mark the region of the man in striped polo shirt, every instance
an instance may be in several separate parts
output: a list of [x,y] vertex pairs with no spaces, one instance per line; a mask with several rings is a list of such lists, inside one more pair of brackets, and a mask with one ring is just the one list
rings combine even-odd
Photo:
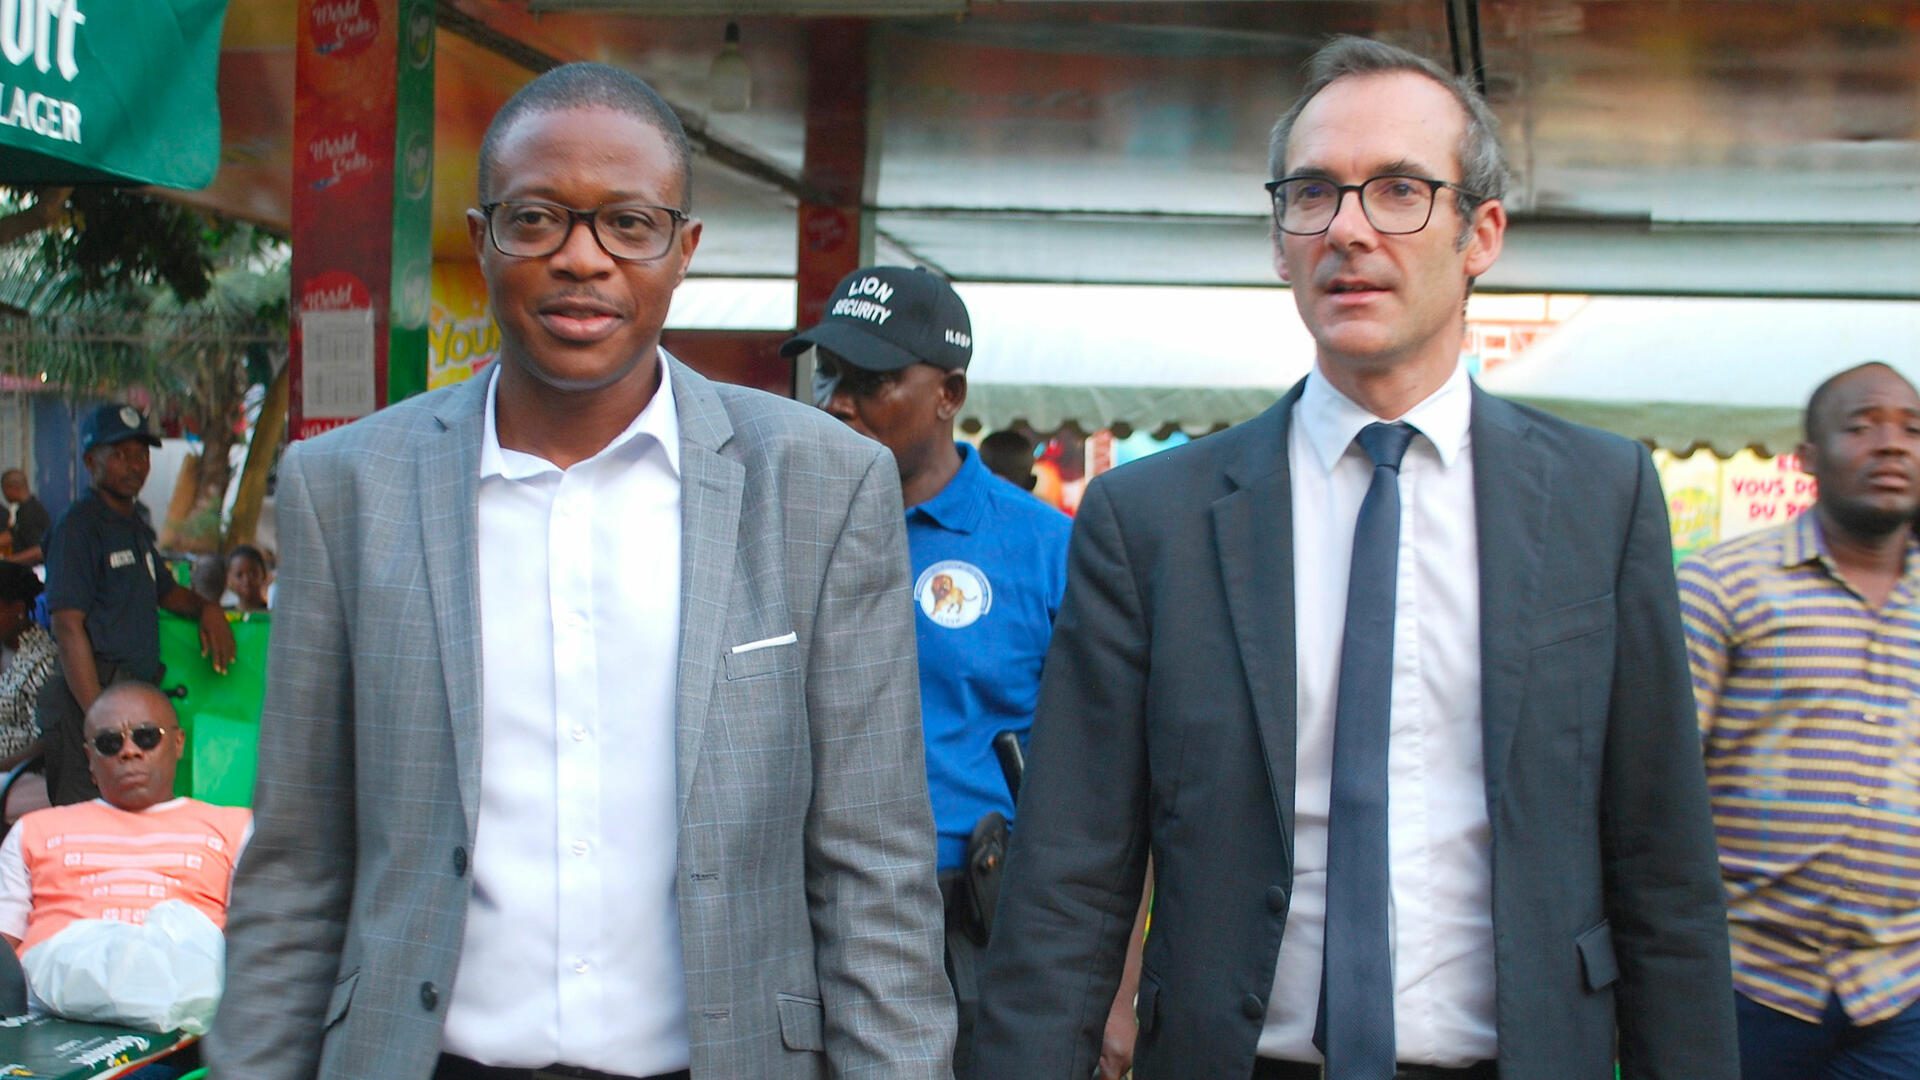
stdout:
[[1920,394],[1893,368],[1873,362],[1836,374],[1814,391],[1806,410],[1800,467],[1819,484],[1816,505],[1787,524],[1718,545],[1684,562],[1678,576],[1729,910],[1744,1080],[1912,1080],[1920,1075],[1920,721],[1920,561],[1911,524],[1920,503]]

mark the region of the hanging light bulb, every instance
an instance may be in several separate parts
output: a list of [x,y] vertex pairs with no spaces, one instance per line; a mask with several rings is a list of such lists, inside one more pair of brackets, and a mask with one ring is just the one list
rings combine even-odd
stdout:
[[726,27],[723,47],[712,63],[709,74],[710,107],[715,113],[742,112],[748,109],[751,96],[751,76],[749,67],[740,49],[740,31],[737,23],[729,22]]

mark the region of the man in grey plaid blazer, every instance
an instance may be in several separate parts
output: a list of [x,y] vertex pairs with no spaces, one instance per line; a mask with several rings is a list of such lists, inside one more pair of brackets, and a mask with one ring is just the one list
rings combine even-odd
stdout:
[[[685,144],[670,111],[631,77],[597,65],[570,65],[544,76],[502,110],[481,151],[481,204],[469,221],[504,343],[497,368],[290,449],[278,487],[282,566],[260,747],[255,834],[237,874],[230,916],[227,996],[205,1049],[220,1080],[380,1080],[640,1076],[733,1080],[948,1077],[954,1015],[944,976],[898,476],[889,454],[817,411],[754,391],[708,382],[657,348],[659,328],[701,229],[685,215]],[[563,579],[582,573],[594,600],[674,552],[658,533],[632,529],[585,567],[558,552],[631,507],[590,499],[579,529],[541,516],[538,550],[499,553],[490,484],[502,483],[499,461],[557,489],[583,479],[619,492],[637,471],[657,470],[678,502],[678,572],[661,610],[678,607],[659,741],[649,741],[645,684],[632,701],[601,693],[596,731],[568,712],[581,687],[564,644],[582,625],[603,685],[659,659],[635,641],[607,635],[599,620],[654,615],[599,607],[593,621],[560,615]],[[634,958],[615,955],[515,965],[522,921],[537,944],[579,932],[569,906],[581,866],[625,841],[637,860],[663,859],[658,902],[594,907],[599,942],[678,925],[657,965],[676,977],[571,990]],[[660,819],[606,816],[594,844],[529,831],[501,809],[526,788],[563,803],[576,794],[580,745],[611,760],[666,761],[658,792],[636,771],[594,776],[610,793],[661,808]],[[490,753],[528,707],[543,723],[560,778],[535,755]],[[544,697],[496,681],[529,661],[559,665]],[[500,597],[492,578],[539,554],[535,590]],[[634,1033],[621,1028],[629,1014],[659,1021]]]

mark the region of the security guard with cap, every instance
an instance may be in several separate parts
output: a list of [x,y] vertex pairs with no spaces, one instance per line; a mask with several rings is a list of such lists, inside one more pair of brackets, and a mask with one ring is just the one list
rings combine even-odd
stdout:
[[235,653],[234,635],[221,609],[176,583],[160,561],[151,525],[137,499],[150,471],[150,450],[161,444],[137,409],[118,403],[98,406],[85,419],[81,432],[83,457],[92,485],[62,516],[47,541],[47,598],[60,659],[57,673],[44,684],[36,715],[45,738],[45,769],[50,800],[59,806],[98,797],[85,754],[82,731],[85,713],[105,686],[131,679],[157,684],[161,677],[157,608],[198,620],[203,652],[223,674]]
[[923,729],[942,892],[947,904],[947,965],[960,1007],[955,1073],[968,1078],[977,957],[989,929],[999,861],[1015,806],[993,746],[995,735],[1010,730],[1024,743],[1035,710],[1043,662],[1064,588],[1070,518],[988,471],[973,448],[953,438],[953,421],[965,400],[972,341],[969,313],[951,285],[932,273],[897,266],[856,270],[836,286],[823,321],[784,344],[783,356],[816,349],[815,404],[892,451],[900,472],[913,576]]

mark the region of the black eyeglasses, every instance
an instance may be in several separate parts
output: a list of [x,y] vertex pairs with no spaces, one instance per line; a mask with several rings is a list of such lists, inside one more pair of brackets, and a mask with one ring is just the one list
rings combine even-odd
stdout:
[[856,366],[833,356],[824,349],[818,349],[816,356],[816,365],[812,379],[812,388],[815,404],[825,409],[837,392],[844,389],[854,400],[864,399],[878,393],[899,379],[900,371],[874,371]]
[[[106,731],[96,734],[90,741],[92,746],[99,755],[106,757],[118,755],[123,749],[128,733],[121,731]],[[146,724],[132,728],[130,734],[134,745],[142,751],[151,751],[157,748],[165,738],[166,730],[156,725]]]
[[609,256],[623,261],[644,262],[660,258],[670,250],[679,226],[690,218],[678,209],[635,203],[614,203],[583,210],[541,201],[504,201],[485,204],[479,207],[487,219],[490,240],[499,252],[513,257],[534,258],[549,256],[563,248],[576,223],[585,223],[598,244]]
[[1324,177],[1298,176],[1271,181],[1263,185],[1272,197],[1275,226],[1290,235],[1315,235],[1325,232],[1336,218],[1346,193],[1356,192],[1364,215],[1377,232],[1388,235],[1416,234],[1428,225],[1439,189],[1454,189],[1456,197],[1477,203],[1483,197],[1454,183],[1411,175],[1390,174],[1372,177],[1360,184],[1338,184]]

